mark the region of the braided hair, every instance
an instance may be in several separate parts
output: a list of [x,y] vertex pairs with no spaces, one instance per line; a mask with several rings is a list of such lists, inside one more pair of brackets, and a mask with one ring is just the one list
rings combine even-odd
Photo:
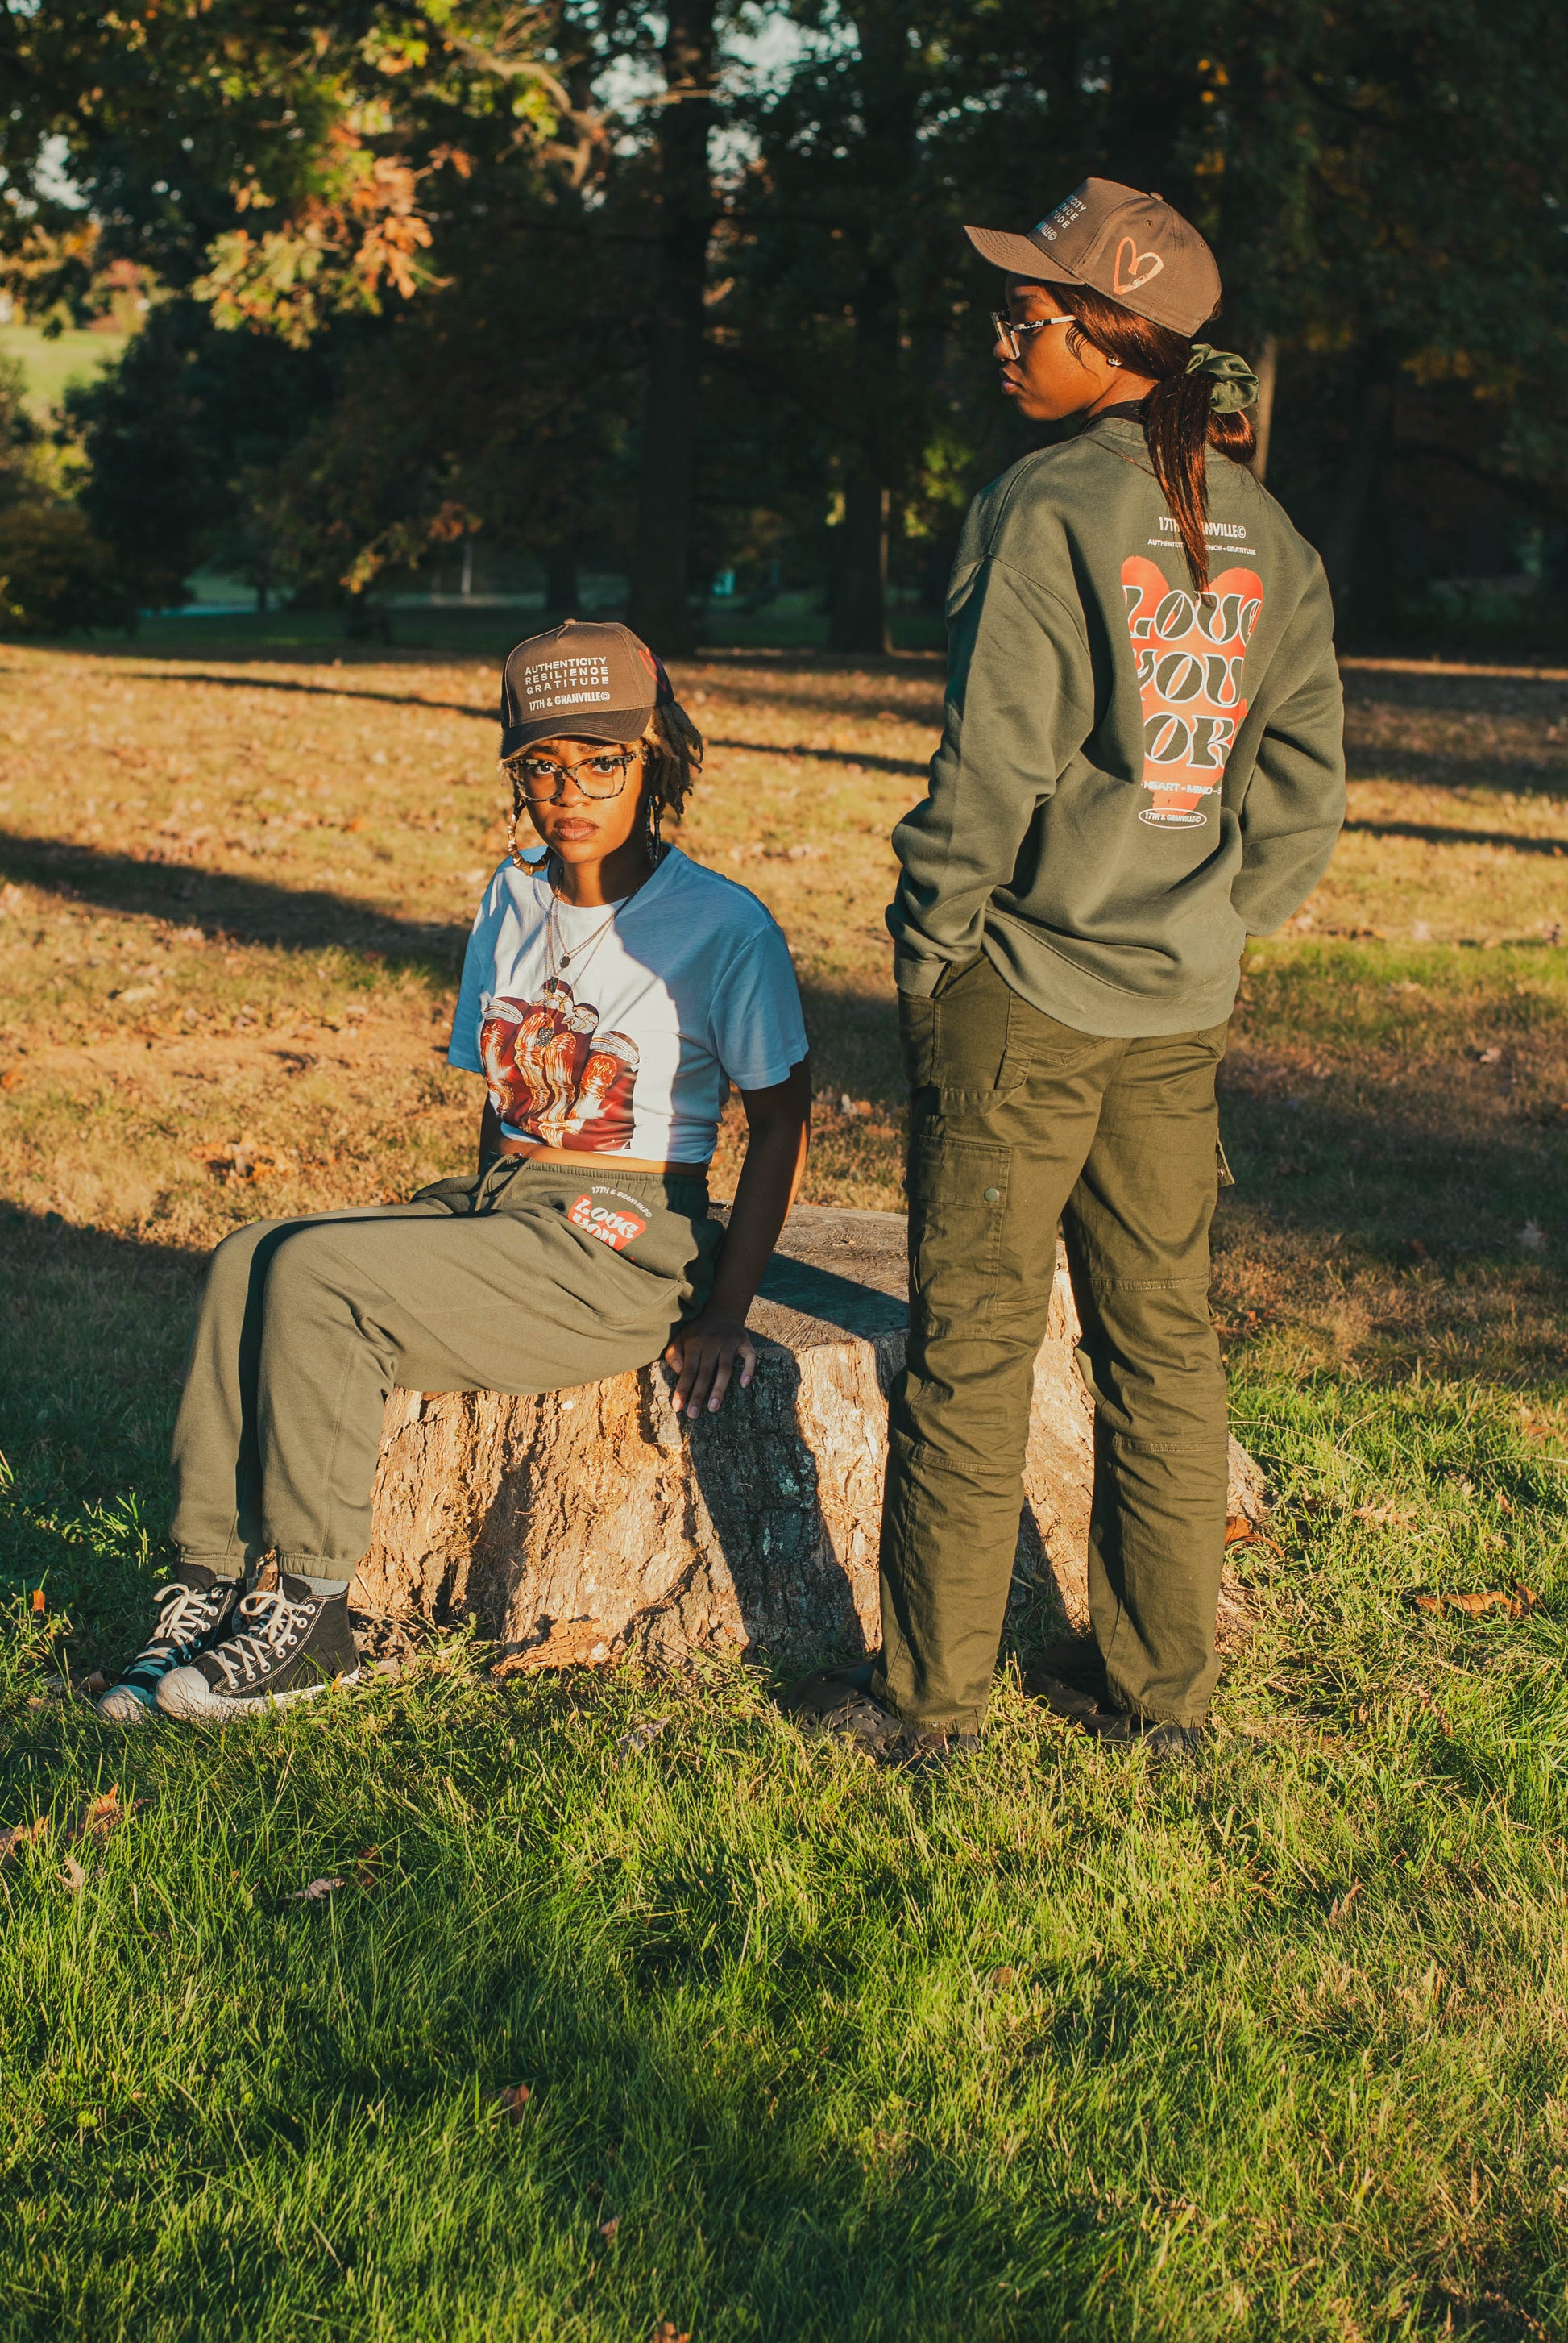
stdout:
[[[657,846],[658,812],[667,809],[678,820],[704,759],[705,747],[701,735],[679,703],[671,699],[655,709],[639,739],[650,784],[649,809],[653,839]],[[508,849],[514,862],[522,861],[516,844],[518,826],[528,808],[522,787],[522,761],[528,751],[526,746],[499,761],[511,787],[512,809]]]

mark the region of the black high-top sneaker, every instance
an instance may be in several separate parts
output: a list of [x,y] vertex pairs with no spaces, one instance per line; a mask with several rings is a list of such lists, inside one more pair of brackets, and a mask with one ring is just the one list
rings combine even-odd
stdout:
[[226,1636],[187,1664],[165,1674],[157,1688],[158,1705],[166,1714],[189,1720],[262,1715],[272,1708],[317,1696],[334,1681],[357,1681],[359,1666],[347,1615],[347,1591],[327,1596],[313,1592],[310,1582],[285,1572],[276,1587],[252,1592],[236,1604]]
[[238,1578],[219,1576],[201,1564],[184,1561],[169,1584],[156,1590],[158,1619],[151,1638],[113,1686],[97,1702],[98,1714],[107,1720],[126,1726],[146,1722],[156,1704],[160,1682],[171,1672],[187,1664],[225,1634],[242,1591]]

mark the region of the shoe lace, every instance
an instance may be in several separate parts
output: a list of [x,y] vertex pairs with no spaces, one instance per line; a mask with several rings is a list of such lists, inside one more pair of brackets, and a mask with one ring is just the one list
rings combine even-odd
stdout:
[[209,1589],[194,1588],[177,1581],[156,1590],[155,1599],[160,1607],[156,1630],[140,1656],[160,1659],[176,1655],[193,1647],[220,1614],[226,1591],[218,1586]]
[[298,1644],[314,1617],[314,1605],[291,1600],[282,1589],[257,1591],[243,1598],[236,1607],[236,1619],[252,1623],[215,1647],[210,1656],[232,1687],[243,1679],[248,1683],[267,1673]]

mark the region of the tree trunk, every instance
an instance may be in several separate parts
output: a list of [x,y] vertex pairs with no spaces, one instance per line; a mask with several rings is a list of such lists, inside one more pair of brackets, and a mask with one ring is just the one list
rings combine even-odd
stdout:
[[576,617],[579,609],[578,562],[576,545],[569,543],[548,548],[545,556],[545,614],[555,618]]
[[1251,468],[1261,484],[1266,482],[1278,366],[1278,337],[1271,332],[1263,337],[1257,364],[1258,394],[1253,411],[1255,442]]
[[1388,460],[1393,412],[1392,383],[1376,376],[1363,383],[1352,439],[1342,460],[1338,494],[1321,550],[1336,605],[1348,608],[1367,516],[1381,474]]
[[649,347],[641,464],[628,611],[628,624],[663,658],[686,654],[694,647],[695,632],[689,603],[697,412],[703,361],[705,266],[714,212],[708,156],[717,0],[672,0],[662,55],[668,96],[658,134],[659,243]]
[[[541,1397],[395,1393],[387,1404],[374,1504],[374,1540],[351,1599],[371,1614],[472,1620],[527,1664],[562,1664],[634,1652],[672,1664],[697,1649],[762,1652],[781,1666],[875,1650],[880,1642],[878,1542],[890,1383],[902,1362],[907,1322],[906,1227],[902,1215],[798,1207],[750,1316],[760,1353],[753,1385],[688,1431],[673,1414],[660,1369]],[[1014,1574],[1013,1607],[1052,1625],[1087,1622],[1086,1558],[1092,1465],[1092,1407],[1075,1364],[1077,1325],[1064,1266],[1058,1266],[1047,1338],[1039,1356]],[[1264,1492],[1256,1469],[1233,1443],[1230,1512],[1261,1523]],[[1233,1629],[1239,1612],[1231,1589],[1226,1614]]]
[[829,633],[829,648],[840,652],[884,654],[890,649],[887,608],[890,489],[869,469],[856,469],[847,483]]
[[897,6],[863,5],[854,14],[861,61],[862,142],[858,176],[866,193],[869,227],[859,280],[854,295],[854,367],[849,388],[853,413],[849,435],[851,447],[829,637],[832,649],[880,656],[891,649],[888,619],[889,525],[904,392],[898,266],[908,234],[916,125],[906,13]]

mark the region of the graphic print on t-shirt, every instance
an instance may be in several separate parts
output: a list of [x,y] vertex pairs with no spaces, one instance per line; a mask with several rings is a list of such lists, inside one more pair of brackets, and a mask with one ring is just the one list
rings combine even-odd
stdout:
[[548,1145],[588,1152],[628,1149],[635,1125],[634,1100],[639,1054],[637,1043],[625,1032],[599,1033],[598,1008],[577,1001],[567,980],[556,976],[546,980],[539,1001],[492,996],[483,1014],[478,1044],[492,1102],[504,1125]]
[[1201,827],[1208,819],[1200,800],[1220,790],[1225,762],[1248,704],[1241,692],[1246,652],[1262,607],[1263,585],[1255,571],[1228,568],[1201,595],[1171,585],[1155,562],[1139,555],[1123,560],[1121,576],[1141,690],[1144,749],[1142,786],[1151,793],[1151,806],[1140,809],[1140,820],[1161,827]]

